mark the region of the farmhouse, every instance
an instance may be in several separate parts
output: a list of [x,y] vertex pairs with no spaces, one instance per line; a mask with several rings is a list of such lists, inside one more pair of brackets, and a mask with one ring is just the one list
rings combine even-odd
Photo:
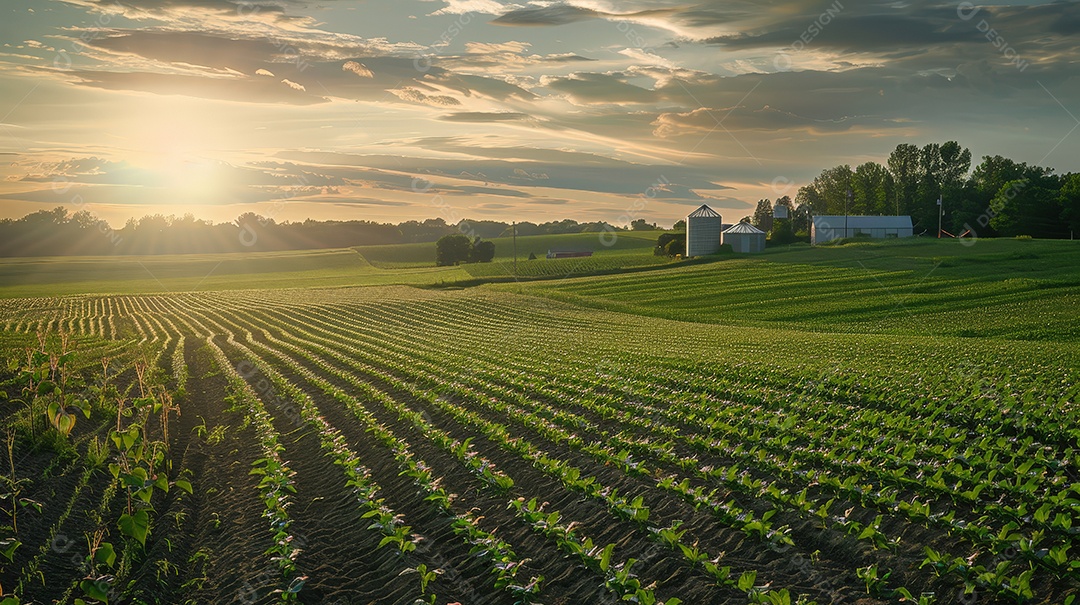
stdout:
[[686,243],[686,258],[716,253],[719,250],[723,225],[721,215],[706,205],[702,205],[687,216],[686,221],[687,238]]
[[759,229],[748,223],[739,223],[723,231],[722,236],[723,244],[730,245],[733,251],[739,253],[759,253],[765,251],[766,233]]
[[591,250],[553,250],[549,249],[546,258],[549,259],[573,258],[590,257],[594,254]]
[[841,238],[854,237],[889,238],[908,237],[913,236],[913,228],[910,216],[862,216],[825,215],[813,217],[811,229],[811,242],[815,245]]

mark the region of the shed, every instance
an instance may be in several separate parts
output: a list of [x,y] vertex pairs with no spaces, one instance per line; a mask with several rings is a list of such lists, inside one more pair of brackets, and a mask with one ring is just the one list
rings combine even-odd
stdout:
[[686,245],[686,258],[716,253],[719,249],[721,243],[722,223],[721,215],[706,205],[702,205],[687,216],[686,221],[687,236]]
[[765,247],[766,236],[765,232],[748,223],[739,223],[722,232],[723,244],[731,245],[733,252],[744,253],[759,253],[764,251]]
[[822,215],[813,217],[811,228],[811,242],[815,245],[841,238],[851,237],[890,238],[910,237],[914,234],[911,216]]

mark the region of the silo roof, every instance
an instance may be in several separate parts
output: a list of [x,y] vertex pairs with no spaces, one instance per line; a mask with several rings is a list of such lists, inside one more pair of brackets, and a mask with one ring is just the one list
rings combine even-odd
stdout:
[[707,205],[703,205],[689,214],[687,218],[720,218],[721,215],[712,209]]
[[741,233],[746,234],[764,234],[765,232],[748,223],[737,223],[723,232],[726,234],[737,234]]

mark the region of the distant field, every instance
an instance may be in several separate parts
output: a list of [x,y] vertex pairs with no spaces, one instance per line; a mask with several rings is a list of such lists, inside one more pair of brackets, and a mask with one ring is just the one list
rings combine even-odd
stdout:
[[[433,285],[512,275],[512,240],[496,238],[496,259],[492,264],[434,267],[434,243],[240,254],[174,255],[98,257],[48,257],[0,258],[0,298],[89,294],[130,294],[220,290],[385,285]],[[519,275],[527,277],[577,275],[667,262],[651,254],[657,232],[620,233],[601,242],[599,234],[519,237]],[[594,249],[594,258],[548,261],[543,258],[548,248]],[[535,251],[539,259],[527,262],[529,251]]]
[[[566,234],[517,237],[518,260],[526,260],[532,252],[542,260],[549,249],[593,250],[597,256],[615,251],[635,250],[651,252],[661,231]],[[399,268],[435,265],[435,242],[428,243],[370,246],[362,246],[353,248],[373,265],[380,268]],[[495,238],[496,254],[495,261],[513,259],[513,238]]]
[[388,272],[374,268],[360,255],[350,249],[235,254],[138,256],[128,257],[57,257],[0,259],[0,297],[49,296],[90,293],[101,294],[122,294],[254,288],[281,288],[397,284],[426,284],[467,279],[471,276],[462,269],[453,267],[419,269]]
[[883,243],[864,243],[822,248],[803,246],[769,250],[760,256],[732,258],[711,263],[654,272],[504,286],[589,307],[689,321],[827,332],[853,332],[967,336],[1080,341],[1080,243],[1068,241],[981,240],[968,248],[955,241],[914,239]]

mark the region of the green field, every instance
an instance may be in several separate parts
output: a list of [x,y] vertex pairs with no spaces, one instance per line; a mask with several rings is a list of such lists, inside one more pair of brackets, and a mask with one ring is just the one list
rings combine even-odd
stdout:
[[[126,294],[234,289],[391,285],[433,286],[484,278],[513,279],[512,247],[509,239],[496,239],[496,260],[491,263],[453,267],[434,267],[434,243],[264,253],[111,257],[0,258],[0,298],[86,294]],[[604,241],[612,244],[605,247],[597,234],[521,237],[518,275],[527,278],[541,276],[557,277],[663,263],[665,259],[651,255],[656,235],[643,236],[636,233],[621,233]],[[548,262],[543,256],[549,246],[596,250],[592,259],[564,259]],[[527,261],[526,244],[538,252],[539,260]]]
[[419,246],[226,256],[125,259],[12,259],[0,265],[0,347],[10,362],[0,374],[0,419],[12,444],[0,481],[29,505],[0,508],[0,585],[23,602],[181,602],[453,604],[651,603],[1070,604],[1080,589],[1080,246],[1068,241],[980,240],[974,245],[922,239],[822,247],[795,246],[678,264],[651,256],[651,242],[628,240],[587,259],[519,261],[520,280],[506,277],[507,260],[452,268],[388,267],[419,252]]
[[[540,259],[544,259],[548,249],[592,250],[598,256],[613,252],[633,251],[651,253],[660,231],[623,232],[522,236],[517,238],[518,259],[525,261],[532,252]],[[433,266],[435,261],[435,243],[419,243],[376,246],[361,246],[353,248],[373,265],[382,268],[404,268],[422,266]],[[514,243],[512,238],[495,238],[491,240],[496,246],[495,262],[513,260]]]
[[714,263],[632,275],[591,277],[562,282],[546,282],[508,287],[589,307],[689,321],[790,329],[803,331],[968,336],[1037,340],[1080,341],[1080,245],[1070,241],[983,240],[968,248],[955,241],[914,240],[883,243],[863,243],[815,249],[805,245],[770,250],[760,256],[731,258]]

